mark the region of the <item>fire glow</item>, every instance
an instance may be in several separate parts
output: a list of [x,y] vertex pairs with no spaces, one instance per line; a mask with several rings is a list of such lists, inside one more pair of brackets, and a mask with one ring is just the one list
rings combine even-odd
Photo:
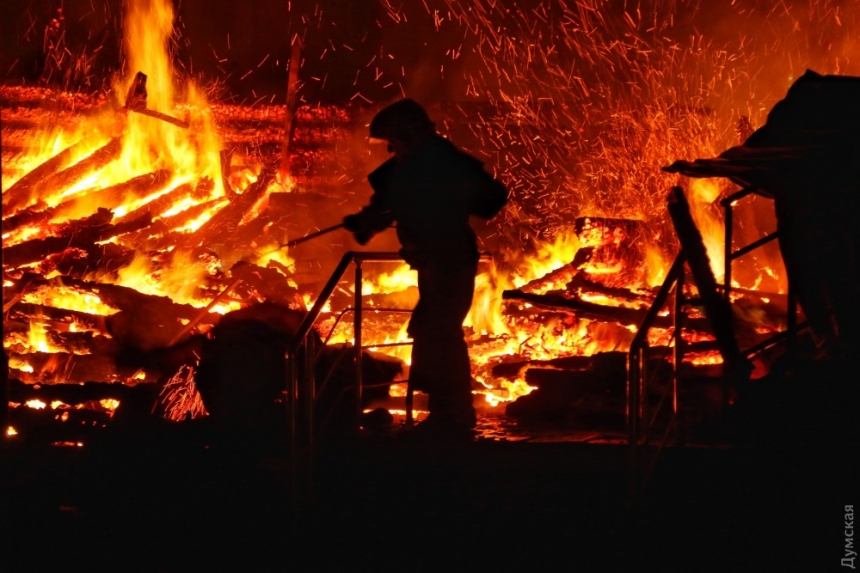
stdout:
[[[497,157],[495,168],[512,190],[513,200],[494,233],[502,235],[500,249],[478,275],[475,301],[467,321],[474,374],[490,407],[509,402],[532,390],[523,377],[497,381],[490,372],[495,364],[626,350],[637,325],[543,312],[527,303],[503,301],[502,292],[515,289],[534,294],[563,293],[569,297],[574,278],[587,279],[574,294],[574,299],[608,307],[647,308],[677,249],[665,216],[664,194],[677,180],[659,169],[680,157],[708,157],[737,142],[736,126],[742,116],[759,125],[773,100],[784,92],[790,78],[764,86],[754,73],[772,53],[749,51],[753,39],[742,39],[734,51],[698,34],[675,40],[674,14],[639,7],[611,20],[596,0],[537,2],[532,10],[507,10],[495,1],[461,2],[446,0],[424,5],[440,32],[456,25],[469,32],[474,49],[466,75],[466,97],[489,97],[494,116],[479,117],[471,128],[485,150]],[[225,272],[228,261],[194,255],[201,244],[195,233],[243,198],[252,201],[238,225],[251,228],[272,192],[294,191],[291,180],[265,174],[258,157],[235,157],[223,164],[223,143],[211,104],[200,87],[188,80],[180,86],[167,49],[175,28],[171,2],[132,1],[124,26],[128,76],[115,78],[112,89],[124,102],[97,115],[34,133],[25,153],[3,175],[4,203],[19,220],[3,233],[4,249],[57,235],[66,225],[108,208],[110,224],[132,224],[149,213],[145,244],[136,233],[121,233],[94,243],[133,250],[133,258],[111,272],[92,267],[84,276],[88,282],[120,286],[220,314],[240,307],[245,300],[215,300],[208,280]],[[107,317],[118,311],[97,294],[58,281],[21,289],[16,302]],[[690,187],[690,200],[718,281],[723,275],[723,222],[714,202],[727,190],[722,182],[697,180]],[[846,41],[827,55],[798,53],[804,28],[790,9],[786,14],[750,14],[780,26],[793,22],[797,31],[774,48],[784,59],[799,59],[823,72],[844,72],[858,44]],[[20,372],[35,372],[26,354],[68,352],[48,335],[59,323],[33,318],[25,334],[8,328],[3,346],[13,351],[9,366]],[[737,287],[777,294],[786,292],[779,261],[760,258],[734,274]],[[404,266],[369,276],[362,293],[367,296],[404,291],[415,287],[414,273]],[[281,239],[261,233],[252,256],[257,265],[281,269],[292,286],[295,261],[276,247]],[[834,2],[810,2],[810,26],[857,30],[857,22]],[[406,342],[405,319],[370,327],[363,340],[368,345]],[[27,271],[63,278],[56,261],[45,260],[5,269],[4,285],[14,284]],[[129,104],[138,71],[145,71],[145,108],[189,124],[189,129],[137,111]],[[28,174],[51,160],[61,176],[48,178],[52,185],[23,186]],[[332,343],[353,341],[352,326],[343,320],[329,339]],[[407,26],[407,14],[384,0],[391,26]],[[604,253],[573,269],[570,264],[585,247]],[[672,346],[671,330],[654,329],[651,345]],[[68,332],[99,332],[92,324],[66,323]],[[181,411],[202,415],[199,404],[183,404],[178,396]],[[699,363],[714,363],[714,353],[690,359]],[[446,52],[454,62],[464,56],[459,47]],[[193,372],[180,371],[175,378],[193,382]],[[311,305],[315,292],[301,292],[304,305]],[[589,224],[608,220],[629,222],[620,226]],[[606,287],[605,291],[589,290],[587,281]],[[387,350],[406,360],[407,349]],[[689,333],[690,339],[708,339],[704,333]],[[574,232],[574,221],[585,221],[584,228]],[[613,287],[629,297],[606,294]],[[632,245],[639,260],[624,253]],[[533,33],[543,21],[546,33]],[[761,324],[763,332],[779,325]],[[111,412],[117,404],[101,404]]]

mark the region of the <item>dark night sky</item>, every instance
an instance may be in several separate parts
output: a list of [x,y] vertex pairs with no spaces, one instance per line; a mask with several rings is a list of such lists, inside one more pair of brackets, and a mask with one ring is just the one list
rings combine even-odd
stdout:
[[[439,101],[466,99],[464,69],[476,69],[475,36],[449,17],[443,0],[385,2],[381,0],[262,0],[244,3],[233,0],[174,0],[177,14],[175,44],[176,64],[205,84],[218,80],[237,101],[283,101],[292,35],[304,37],[301,96],[307,101],[340,101],[358,96],[377,101],[393,99],[401,95]],[[852,30],[860,11],[860,0],[817,0],[814,16],[807,0],[780,1],[778,10],[766,0],[637,0],[600,3],[609,26],[621,21],[622,9],[646,15],[672,12],[671,25],[660,32],[684,43],[697,34],[715,46],[727,46],[730,51],[742,45],[763,55],[762,69],[780,83],[777,92],[783,92],[786,76],[798,77],[815,58],[846,51],[843,67],[857,47]],[[38,81],[49,74],[53,82],[72,88],[99,89],[119,66],[123,0],[13,0],[0,6],[0,81]],[[547,41],[563,20],[560,0],[510,0],[492,5],[512,8],[506,17],[499,8],[492,17],[503,25],[510,24],[514,13],[525,14],[538,24],[526,33],[514,26],[501,30],[527,41]],[[56,70],[45,64],[44,33],[60,6],[63,10],[63,45],[68,55]],[[425,6],[438,7],[441,22],[437,27]],[[778,55],[792,50],[803,56],[786,59]],[[541,18],[534,17],[536,5],[546,7]],[[388,14],[388,4],[397,6],[401,13]],[[470,6],[474,4],[464,1],[454,5]]]
[[[283,101],[286,83],[291,39],[296,33],[304,38],[303,61],[301,69],[302,97],[310,101],[343,101],[360,92],[362,97],[376,100],[396,97],[404,91],[420,90],[442,100],[455,95],[449,78],[458,73],[450,58],[444,73],[441,68],[448,46],[462,44],[462,31],[451,25],[437,32],[424,8],[414,11],[408,26],[397,26],[379,2],[354,0],[270,1],[242,3],[231,0],[177,0],[175,48],[176,65],[208,84],[217,79],[232,96],[242,101],[265,100]],[[0,22],[0,78],[8,82],[37,82],[49,72],[43,47],[46,29],[62,6],[63,45],[74,57],[65,58],[62,69],[52,72],[52,80],[75,88],[100,89],[121,63],[120,31],[124,4],[119,0],[19,0],[14,6],[4,2]]]

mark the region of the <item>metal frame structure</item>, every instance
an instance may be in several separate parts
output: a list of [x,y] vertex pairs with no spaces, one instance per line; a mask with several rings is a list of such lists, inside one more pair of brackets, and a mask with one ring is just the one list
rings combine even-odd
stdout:
[[[393,252],[362,252],[350,251],[345,253],[317,298],[313,306],[299,326],[285,354],[287,369],[286,390],[288,394],[287,407],[291,476],[291,495],[294,509],[299,509],[300,500],[312,505],[314,498],[313,486],[315,434],[314,415],[316,384],[314,368],[317,355],[313,337],[309,335],[319,317],[350,265],[355,264],[354,287],[354,335],[356,386],[355,410],[357,429],[361,414],[362,364],[362,322],[364,309],[362,305],[362,285],[363,279],[362,266],[363,262],[403,262],[402,256]],[[297,419],[300,401],[304,409],[304,426],[299,429]],[[407,409],[411,411],[411,387],[407,392]],[[304,442],[300,452],[299,435],[300,431]],[[300,377],[300,367],[304,375]]]
[[[681,336],[684,302],[683,289],[687,259],[683,250],[675,260],[651,307],[640,325],[629,350],[627,365],[627,423],[631,481],[635,487],[649,475],[661,451],[667,443],[673,426],[677,435],[679,368],[684,356],[684,346]],[[665,306],[674,289],[673,319],[673,334],[674,342],[672,366],[672,377],[670,386],[672,411],[670,421],[651,459],[643,472],[641,466],[639,447],[646,445],[656,418],[657,411],[648,419],[648,409],[644,399],[647,393],[648,375],[647,367],[648,349],[647,337],[659,314]],[[724,221],[725,229],[724,285],[719,285],[726,303],[730,302],[732,287],[731,282],[733,261],[778,238],[778,232],[774,231],[748,245],[735,249],[733,245],[733,209],[737,201],[751,194],[767,197],[754,188],[744,188],[720,201],[725,213]],[[750,348],[740,351],[748,358],[784,340],[790,345],[802,325],[797,322],[797,301],[789,282],[788,291],[787,328]],[[666,400],[661,400],[658,410]]]
[[[351,264],[355,266],[354,285],[354,304],[351,309],[353,313],[356,383],[355,410],[356,420],[360,419],[361,414],[362,382],[362,322],[364,309],[362,305],[362,289],[363,275],[362,264],[366,262],[403,262],[402,257],[396,252],[364,252],[348,251],[342,258],[310,310],[300,325],[286,352],[288,380],[287,385],[291,438],[294,451],[296,446],[297,429],[296,422],[300,400],[305,407],[305,426],[302,430],[309,444],[312,448],[314,428],[313,411],[316,381],[313,368],[316,355],[316,350],[309,335],[319,316]],[[304,376],[299,376],[300,364],[304,367]]]
[[[726,300],[730,300],[732,286],[731,282],[733,261],[760,247],[779,238],[778,231],[770,233],[748,245],[734,250],[732,246],[733,234],[733,217],[734,203],[747,196],[753,194],[766,198],[772,199],[755,188],[747,187],[725,198],[721,202],[725,215],[724,274],[725,278],[723,287]],[[744,351],[748,355],[753,355],[765,349],[782,340],[786,340],[787,344],[791,345],[794,338],[801,325],[797,320],[797,300],[792,284],[788,281],[787,290],[787,323],[785,331],[779,333]]]

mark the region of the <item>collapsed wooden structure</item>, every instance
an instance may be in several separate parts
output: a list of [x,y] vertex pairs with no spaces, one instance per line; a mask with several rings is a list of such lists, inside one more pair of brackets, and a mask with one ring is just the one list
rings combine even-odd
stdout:
[[[358,119],[357,111],[338,107],[303,109],[293,118],[292,174],[301,192],[270,192],[277,170],[283,118],[270,108],[212,106],[229,149],[221,154],[225,198],[206,201],[169,217],[153,217],[182,195],[206,198],[214,183],[206,177],[174,188],[143,206],[115,218],[112,212],[132,198],[146,196],[172,178],[169,172],[160,169],[102,189],[98,188],[51,206],[39,200],[45,190],[70,187],[108,165],[119,156],[119,138],[115,136],[93,153],[73,163],[73,148],[68,148],[22,176],[4,192],[3,235],[38,226],[41,234],[4,247],[4,338],[10,361],[9,375],[14,381],[13,402],[20,403],[40,384],[42,402],[67,397],[64,386],[74,384],[93,389],[90,396],[75,394],[78,405],[104,399],[111,382],[116,388],[159,383],[164,373],[116,361],[126,348],[148,349],[168,347],[219,321],[208,310],[92,279],[94,269],[107,276],[130,264],[138,252],[148,253],[156,270],[183,249],[211,262],[214,270],[198,288],[210,307],[218,301],[271,301],[301,309],[301,293],[315,291],[326,277],[325,261],[335,260],[329,246],[287,268],[273,259],[264,267],[236,258],[234,253],[251,252],[276,228],[281,237],[308,234],[308,215],[344,191],[345,173],[364,172],[331,150],[344,146]],[[641,286],[645,254],[639,238],[648,231],[641,221],[581,217],[572,224],[582,246],[569,264],[520,288],[502,293],[503,314],[513,324],[563,337],[565,328],[580,320],[599,326],[621,352],[603,349],[592,356],[564,356],[543,360],[502,356],[489,362],[489,375],[496,380],[523,380],[540,391],[507,409],[511,416],[537,419],[551,410],[568,414],[604,412],[608,426],[623,429],[625,373],[620,359],[658,292]],[[23,142],[36,128],[44,95],[29,88],[3,88],[0,94],[6,114],[28,118],[4,123],[4,141]],[[94,295],[117,312],[106,316],[56,307],[36,294],[58,288]],[[722,341],[713,337],[713,323],[703,314],[692,313],[685,322],[688,355],[717,355]],[[270,159],[241,194],[230,184],[233,157],[241,151]],[[746,337],[760,337],[756,329],[778,328],[785,318],[778,299],[764,304],[759,293],[749,293],[760,309],[758,323],[741,330]],[[53,347],[63,351],[35,351],[23,341],[35,322],[42,324]],[[657,316],[654,325],[663,332],[654,343],[669,350],[677,340],[666,334],[674,327],[673,316]],[[176,231],[220,201],[227,204],[193,232]],[[403,305],[399,293],[374,295],[378,307]],[[92,213],[57,224],[50,223],[86,209],[84,205],[99,205]],[[700,367],[693,363],[680,366],[710,376],[715,369],[705,361]],[[336,292],[332,307],[347,308],[353,300]],[[24,144],[3,149],[13,159],[27,151]],[[260,211],[258,200],[268,193],[268,204]]]

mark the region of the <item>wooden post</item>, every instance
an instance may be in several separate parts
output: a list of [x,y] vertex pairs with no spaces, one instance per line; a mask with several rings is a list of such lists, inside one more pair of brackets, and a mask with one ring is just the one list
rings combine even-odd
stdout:
[[718,347],[724,361],[724,378],[730,379],[739,384],[747,381],[752,370],[752,366],[741,351],[734,334],[732,314],[730,302],[719,294],[702,237],[691,216],[688,203],[681,188],[674,186],[668,198],[668,209],[685,256],[707,316],[712,326]]
[[295,34],[292,43],[287,85],[285,113],[285,120],[283,140],[281,160],[280,177],[281,181],[286,181],[290,173],[290,144],[293,136],[294,128],[294,119],[296,111],[296,105],[298,82],[298,78],[302,45],[300,37]]

